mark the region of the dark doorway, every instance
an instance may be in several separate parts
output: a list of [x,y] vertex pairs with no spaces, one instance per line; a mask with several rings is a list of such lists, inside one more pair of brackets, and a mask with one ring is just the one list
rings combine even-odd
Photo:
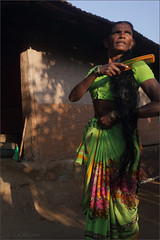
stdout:
[[[1,134],[5,134],[6,136],[6,140],[9,141],[15,141],[19,144],[21,140],[22,130],[23,126],[22,109],[21,90],[20,69],[20,58],[19,54],[17,50],[13,45],[9,46],[5,45],[2,45],[1,66]],[[7,137],[11,138],[12,139],[7,139]]]

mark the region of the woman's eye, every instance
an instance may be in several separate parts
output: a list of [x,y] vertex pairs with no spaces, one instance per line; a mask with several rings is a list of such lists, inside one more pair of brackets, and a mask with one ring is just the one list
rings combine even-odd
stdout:
[[120,31],[116,31],[111,34],[116,34],[120,33]]
[[131,34],[131,32],[130,31],[126,31],[127,34]]

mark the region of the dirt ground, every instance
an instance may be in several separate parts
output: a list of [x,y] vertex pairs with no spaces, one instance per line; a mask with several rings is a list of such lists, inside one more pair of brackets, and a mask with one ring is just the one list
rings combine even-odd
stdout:
[[[84,239],[85,218],[80,207],[80,201],[83,183],[83,169],[74,166],[72,161],[72,168],[70,164],[64,165],[64,169],[59,168],[56,172],[48,172],[44,174],[39,174],[37,170],[29,174],[28,168],[24,169],[24,164],[20,163],[16,163],[11,159],[1,159],[1,238],[2,240],[9,239],[33,240],[36,239],[40,240],[43,239],[49,240],[54,239]],[[143,184],[141,186],[140,194],[139,217],[140,233],[138,239],[160,239],[159,230],[159,180],[156,180],[149,183]],[[144,178],[158,176],[159,174],[159,164],[158,166],[159,154],[151,150],[151,154],[145,153],[145,161],[143,164],[144,174]]]

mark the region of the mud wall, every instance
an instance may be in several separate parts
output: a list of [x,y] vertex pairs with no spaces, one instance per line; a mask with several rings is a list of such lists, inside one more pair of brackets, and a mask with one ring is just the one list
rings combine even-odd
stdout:
[[[24,153],[26,157],[35,161],[40,162],[56,161],[75,158],[76,154],[76,150],[81,140],[83,134],[83,130],[87,122],[93,115],[93,109],[90,97],[88,92],[80,101],[71,104],[68,99],[68,95],[73,87],[84,78],[86,74],[91,67],[87,61],[83,60],[79,61],[61,54],[55,53],[54,52],[50,53],[38,52],[32,49],[29,49],[21,54],[21,76],[22,104],[24,117],[27,118],[27,124],[24,147]],[[141,141],[146,143],[158,141],[159,137],[159,121],[157,117],[156,118],[140,119],[139,122],[139,129]],[[140,91],[141,99],[141,105],[149,101],[141,89]]]
[[24,148],[24,153],[29,159],[33,159],[37,161],[51,161],[74,157],[76,149],[80,142],[83,133],[83,129],[88,120],[93,116],[92,102],[88,93],[84,96],[84,98],[77,103],[70,103],[68,99],[68,95],[77,82],[81,81],[91,66],[79,61],[79,62],[71,58],[68,59],[62,56],[54,54],[51,55],[29,49],[21,54],[21,78],[22,98],[22,102],[24,118],[27,117],[27,124]]

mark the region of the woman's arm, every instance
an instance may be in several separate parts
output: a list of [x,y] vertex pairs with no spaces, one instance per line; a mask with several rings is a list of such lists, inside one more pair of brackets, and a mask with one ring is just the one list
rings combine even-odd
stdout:
[[[81,99],[88,89],[92,83],[93,83],[97,76],[95,71],[91,72],[84,80],[74,87],[69,96],[69,100],[72,102],[75,102]],[[109,75],[107,76],[111,77],[117,74],[120,74],[122,70],[124,70],[127,66],[121,63],[116,62],[113,62],[100,66],[98,70],[99,76],[105,75]]]
[[72,102],[75,102],[81,99],[86,92],[90,86],[94,81],[96,78],[96,74],[95,76],[94,71],[82,81],[73,88],[69,96],[69,100]]
[[143,90],[149,98],[151,101],[151,102],[139,108],[138,109],[138,118],[146,118],[150,117],[159,116],[160,114],[160,85],[156,79],[149,79],[141,83],[141,86]]
[[[151,101],[151,102],[139,108],[138,109],[138,118],[145,118],[159,116],[160,114],[160,85],[157,81],[156,79],[149,79],[140,84],[142,88]],[[109,128],[110,127],[116,122],[116,117],[117,115],[115,111],[113,111],[110,113],[105,115],[100,118],[100,123],[104,124],[105,126]]]

